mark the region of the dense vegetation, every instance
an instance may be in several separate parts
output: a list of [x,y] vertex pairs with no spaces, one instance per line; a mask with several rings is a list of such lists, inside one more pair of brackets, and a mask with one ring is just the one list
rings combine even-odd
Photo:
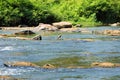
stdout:
[[50,23],[58,21],[69,21],[73,23],[74,24],[82,24],[86,26],[87,25],[92,26],[90,25],[102,24],[106,24],[110,23],[119,22],[120,20],[120,0],[0,0],[0,26],[15,26],[21,24],[25,24],[30,26],[34,25],[38,25],[40,23]]

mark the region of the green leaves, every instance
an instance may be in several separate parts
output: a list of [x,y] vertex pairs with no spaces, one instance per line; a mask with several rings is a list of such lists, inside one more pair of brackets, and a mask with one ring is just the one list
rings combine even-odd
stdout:
[[[74,23],[72,24],[79,24],[84,22],[89,23],[91,22],[92,24],[95,23],[102,22],[103,24],[110,23],[119,22],[120,20],[120,1],[118,0],[82,0],[1,0],[0,5],[0,26],[15,26],[21,24],[25,24],[30,26],[34,25],[35,26],[39,24],[40,23],[50,23],[63,20],[64,21],[69,21]],[[84,25],[83,23],[82,25]]]

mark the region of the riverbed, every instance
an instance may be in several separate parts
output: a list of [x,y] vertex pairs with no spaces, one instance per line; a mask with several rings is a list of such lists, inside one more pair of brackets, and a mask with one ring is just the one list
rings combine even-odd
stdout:
[[[71,60],[76,57],[81,58],[82,63],[88,64],[94,62],[109,62],[120,63],[120,36],[113,36],[97,34],[87,33],[80,33],[74,32],[72,33],[54,33],[54,34],[42,36],[42,40],[41,41],[31,40],[22,40],[10,38],[0,38],[0,75],[5,75],[14,77],[21,80],[120,80],[120,67],[110,68],[102,68],[98,67],[90,68],[66,68],[62,67],[54,69],[32,68],[34,67],[6,67],[2,64],[4,64],[4,62],[13,61],[20,61],[37,62],[55,59],[60,58],[72,58]],[[90,30],[96,30],[115,29],[120,29],[119,27],[99,27],[97,28],[87,28]],[[11,34],[17,31],[13,30],[0,30],[0,34]],[[62,39],[58,40],[57,39],[57,38],[59,34],[63,35],[62,36]],[[55,62],[59,62],[59,59],[58,61]],[[69,65],[71,64],[66,64]]]

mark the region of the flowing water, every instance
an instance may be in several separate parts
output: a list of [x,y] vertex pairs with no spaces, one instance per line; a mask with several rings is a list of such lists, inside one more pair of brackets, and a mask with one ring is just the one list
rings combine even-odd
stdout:
[[[100,61],[98,62],[107,61],[120,63],[120,36],[112,36],[91,34],[71,33],[70,34],[66,33],[64,34],[62,34],[62,36],[63,40],[55,40],[57,39],[57,35],[55,35],[43,36],[43,40],[42,41],[26,40],[21,40],[9,38],[0,38],[0,75],[8,75],[17,78],[21,80],[120,80],[120,68],[83,68],[75,69],[77,68],[69,69],[65,68],[49,69],[36,68],[28,67],[10,67],[10,68],[3,66],[4,62],[11,61],[24,61],[35,62],[53,59],[56,58],[65,57],[67,58],[76,56],[78,57],[82,57],[86,58],[84,62],[86,63],[89,62]],[[87,28],[90,30],[95,30],[114,29],[118,29],[120,28],[106,27],[102,27],[97,28]],[[10,34],[14,32],[15,31],[0,31],[1,34],[6,33],[6,34]],[[83,39],[92,39],[95,41],[87,41]]]

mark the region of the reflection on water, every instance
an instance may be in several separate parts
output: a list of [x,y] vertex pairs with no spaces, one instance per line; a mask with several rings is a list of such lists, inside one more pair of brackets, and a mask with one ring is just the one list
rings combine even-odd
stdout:
[[[120,63],[120,37],[118,36],[112,36],[100,35],[90,34],[72,33],[68,34],[64,33],[62,33],[62,40],[56,40],[59,33],[53,34],[55,35],[44,36],[42,41],[25,40],[9,39],[4,38],[0,38],[0,75],[8,75],[13,76],[17,78],[21,78],[24,80],[119,80],[120,78],[120,68],[81,68],[77,69],[75,68],[71,69],[67,69],[65,66],[77,65],[82,66],[88,66],[93,62],[100,62],[105,61],[109,62]],[[26,61],[38,63],[37,62],[41,65],[47,63],[55,64],[60,65],[60,63],[62,67],[60,68],[49,70],[50,69],[32,68],[26,68],[22,67],[16,68],[18,67],[12,68],[7,68],[3,66],[3,63],[9,61]],[[12,33],[12,31],[8,31],[7,33],[4,31],[0,31],[0,33],[4,33],[8,34]],[[97,28],[95,29],[98,30],[103,30],[103,29],[103,28]],[[95,28],[89,28],[90,30],[94,30]],[[104,28],[104,29],[107,29],[109,28]],[[90,40],[92,41],[88,41],[88,39]]]

